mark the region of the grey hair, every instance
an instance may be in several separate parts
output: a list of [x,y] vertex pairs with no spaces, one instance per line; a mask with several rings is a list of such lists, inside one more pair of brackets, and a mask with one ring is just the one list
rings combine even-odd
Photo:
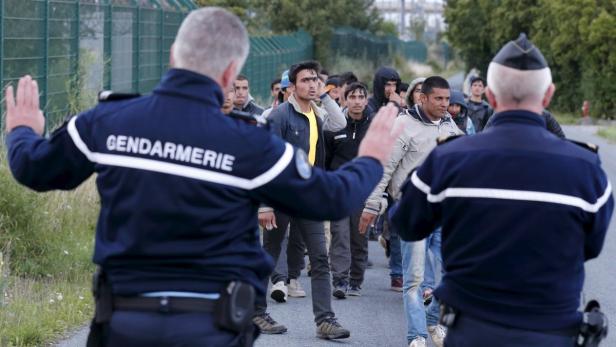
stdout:
[[219,78],[231,62],[235,61],[237,66],[236,72],[239,73],[245,62],[249,51],[249,39],[246,29],[238,17],[222,8],[216,7],[205,7],[191,12],[183,21],[176,36],[172,52],[175,67],[190,70],[207,76],[214,79]]
[[518,104],[525,102],[534,102],[542,100],[545,94],[552,82],[551,70],[547,67],[539,70],[518,70],[493,62],[489,64],[487,75],[487,83],[488,87],[494,94],[497,102],[503,104],[507,104],[511,103]]

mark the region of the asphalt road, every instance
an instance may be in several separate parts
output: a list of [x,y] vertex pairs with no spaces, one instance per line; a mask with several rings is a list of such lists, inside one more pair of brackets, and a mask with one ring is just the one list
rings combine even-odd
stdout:
[[[613,216],[606,238],[603,250],[599,257],[586,263],[586,278],[583,296],[586,300],[594,299],[598,299],[602,307],[602,309],[610,319],[609,334],[602,346],[616,346],[616,273],[615,269],[616,261],[616,217]],[[606,140],[596,135],[597,126],[565,126],[563,129],[567,137],[575,140],[594,143],[598,145],[603,168],[607,173],[613,188],[616,183],[616,143],[610,143]]]
[[[333,307],[341,323],[352,332],[349,339],[332,342],[320,340],[315,337],[315,326],[311,307],[309,278],[302,276],[301,281],[308,294],[307,298],[298,299],[290,298],[286,304],[278,304],[270,301],[269,311],[275,319],[287,326],[289,331],[285,335],[261,336],[256,343],[257,347],[332,346],[406,346],[406,326],[403,312],[401,294],[389,291],[388,272],[383,252],[376,242],[370,242],[370,257],[374,264],[373,268],[367,270],[363,292],[363,296],[339,300],[333,299]],[[615,294],[616,282],[614,267],[616,256],[616,221],[612,220],[603,251],[599,258],[588,262],[586,266],[587,274],[584,291],[585,300],[595,298],[599,300],[604,311],[611,318],[610,327],[611,334],[601,346],[616,346],[616,298]],[[609,174],[611,183],[616,184],[616,145],[596,136],[596,126],[565,126],[564,130],[568,138],[599,144],[604,170]],[[87,328],[81,328],[73,337],[59,343],[56,347],[70,347],[85,346]]]

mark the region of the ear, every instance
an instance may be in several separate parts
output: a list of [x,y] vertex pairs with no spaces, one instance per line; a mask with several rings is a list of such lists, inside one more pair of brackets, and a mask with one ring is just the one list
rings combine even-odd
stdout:
[[422,105],[426,104],[428,100],[428,96],[426,94],[422,93],[420,93],[420,100],[422,104]]
[[547,108],[549,105],[556,89],[554,84],[552,82],[548,88],[543,98],[542,103],[543,108]]
[[170,48],[169,59],[169,66],[173,68],[174,66],[175,68],[174,53],[173,55],[174,49],[174,47],[175,43],[173,43]]
[[237,63],[234,59],[227,67],[223,72],[220,78],[219,82],[223,90],[228,90],[232,85],[234,81],[238,74],[237,67]]
[[486,87],[485,92],[486,97],[490,106],[494,109],[498,108],[497,107],[497,103],[496,98],[494,94],[489,87]]

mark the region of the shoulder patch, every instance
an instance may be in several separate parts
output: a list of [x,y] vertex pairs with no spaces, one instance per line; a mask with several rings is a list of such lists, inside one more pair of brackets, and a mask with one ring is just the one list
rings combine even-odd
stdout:
[[115,101],[130,99],[135,98],[142,96],[138,93],[116,93],[112,91],[108,90],[103,91],[99,92],[98,97],[98,102]]
[[306,180],[310,178],[312,174],[312,167],[309,162],[306,152],[297,148],[295,156],[295,162],[297,171],[301,178],[306,179]]
[[586,142],[582,142],[569,139],[566,140],[586,149],[594,153],[598,153],[599,147],[598,145]]
[[449,142],[460,137],[465,136],[463,135],[452,135],[448,136],[442,136],[437,138],[437,145],[441,145],[445,143]]

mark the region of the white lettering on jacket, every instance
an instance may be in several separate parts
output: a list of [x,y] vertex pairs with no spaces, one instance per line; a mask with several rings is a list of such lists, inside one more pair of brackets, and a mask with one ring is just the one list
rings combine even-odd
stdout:
[[108,135],[106,142],[107,151],[140,154],[152,157],[168,159],[183,162],[189,162],[196,165],[200,165],[225,171],[232,172],[235,158],[233,155],[222,153],[207,149],[168,142],[162,142],[158,140],[153,141],[149,139],[122,135]]

